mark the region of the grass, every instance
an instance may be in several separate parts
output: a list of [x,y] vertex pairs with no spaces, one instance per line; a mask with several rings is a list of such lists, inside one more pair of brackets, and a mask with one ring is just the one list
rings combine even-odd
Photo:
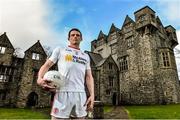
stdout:
[[[156,105],[138,106],[124,106],[124,107],[128,113],[130,119],[180,119],[180,104],[172,104],[170,105]],[[11,108],[0,108],[0,119],[50,119],[49,112],[50,108],[36,109],[35,110],[29,109]],[[114,106],[104,106],[104,113],[109,113],[112,111],[113,107]]]
[[114,106],[104,106],[104,113],[107,113],[112,111],[113,107]]
[[125,106],[125,108],[127,111],[129,115],[129,118],[134,119],[180,119],[180,104],[172,104],[170,105],[159,105],[143,106]]
[[34,111],[32,109],[28,109],[14,108],[0,108],[0,119],[47,119],[51,118],[49,116],[49,114],[45,114],[41,112],[38,112],[38,110]]

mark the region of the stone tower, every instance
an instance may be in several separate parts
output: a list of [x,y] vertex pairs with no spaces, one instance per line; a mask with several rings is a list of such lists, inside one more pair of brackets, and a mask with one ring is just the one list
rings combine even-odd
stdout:
[[[120,49],[118,49],[118,61],[120,69],[120,97],[121,103],[132,104],[157,104],[174,103],[179,102],[179,84],[173,49],[177,44],[177,39],[175,33],[175,29],[172,29],[172,27],[166,27],[164,28],[159,18],[155,16],[155,12],[147,6],[139,10],[134,13],[135,17],[135,23],[127,16],[123,25],[121,33],[120,31],[121,36],[119,40],[119,45]],[[167,28],[171,29],[168,34]]]
[[[174,53],[173,48],[178,44],[176,34],[176,30],[171,26],[164,27],[162,24],[160,19],[150,7],[146,6],[141,9],[135,12],[134,11],[135,18],[135,22],[127,15],[125,19],[121,29],[116,28],[116,37],[111,38],[112,34],[113,33],[109,33],[106,37],[104,34],[104,38],[106,38],[106,42],[102,43],[102,45],[99,45],[100,41],[96,40],[92,41],[92,52],[101,54],[104,59],[103,50],[107,48],[103,46],[111,47],[107,39],[111,39],[116,38],[115,47],[117,55],[117,59],[114,58],[119,68],[119,80],[118,84],[119,88],[119,104],[157,104],[176,103],[180,102],[180,89],[176,66]],[[111,53],[107,52],[107,54],[113,54]]]
[[18,91],[17,107],[21,107],[36,106],[41,107],[45,106],[49,106],[51,100],[51,96],[50,92],[45,91],[38,86],[36,82],[37,78],[38,72],[40,68],[46,60],[47,56],[43,48],[38,40],[34,45],[27,50],[25,51],[24,62],[22,68],[21,79],[19,85],[20,83],[19,93]]

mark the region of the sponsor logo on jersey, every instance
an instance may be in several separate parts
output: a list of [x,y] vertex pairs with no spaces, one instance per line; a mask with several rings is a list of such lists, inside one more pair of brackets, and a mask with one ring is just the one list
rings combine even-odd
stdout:
[[67,55],[69,54],[65,55],[65,61],[70,62],[74,59],[73,58],[72,55]]
[[85,65],[87,62],[87,60],[81,57],[73,55],[68,54],[66,55],[65,56],[65,61],[68,62],[73,62],[83,64]]

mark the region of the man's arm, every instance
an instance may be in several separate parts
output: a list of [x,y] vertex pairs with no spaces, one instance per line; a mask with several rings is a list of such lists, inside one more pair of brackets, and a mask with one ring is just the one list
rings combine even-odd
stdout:
[[87,105],[87,110],[92,111],[93,110],[94,102],[94,80],[92,74],[91,69],[87,69],[89,70],[86,70],[86,82],[88,90],[90,95],[88,99],[87,100],[85,105]]
[[49,70],[49,68],[53,66],[54,64],[52,61],[48,60],[41,66],[41,67],[38,73],[38,75],[37,84],[45,88],[52,88],[52,87],[48,85],[46,80],[43,79],[44,74]]

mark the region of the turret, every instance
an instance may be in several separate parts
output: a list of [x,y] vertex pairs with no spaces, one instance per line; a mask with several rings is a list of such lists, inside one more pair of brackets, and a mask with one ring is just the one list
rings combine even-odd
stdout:
[[177,45],[178,45],[178,42],[176,34],[176,29],[170,25],[165,27],[166,33],[170,41],[172,49],[173,48]]
[[134,12],[136,24],[136,29],[139,29],[146,26],[150,25],[156,27],[155,13],[156,12],[152,10],[149,6],[146,6],[142,8],[135,12]]
[[92,41],[91,44],[91,51],[95,51],[93,50],[96,49],[97,45],[95,44],[97,44],[97,40],[96,39]]

